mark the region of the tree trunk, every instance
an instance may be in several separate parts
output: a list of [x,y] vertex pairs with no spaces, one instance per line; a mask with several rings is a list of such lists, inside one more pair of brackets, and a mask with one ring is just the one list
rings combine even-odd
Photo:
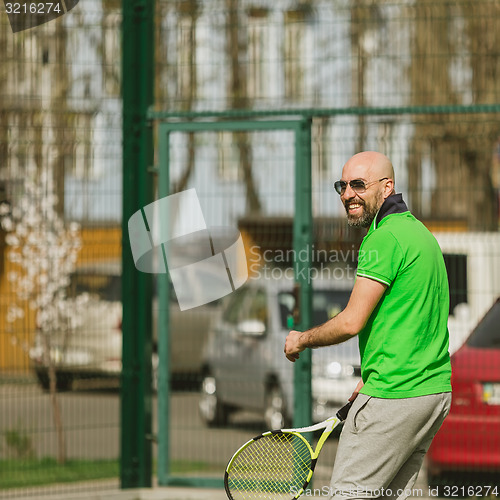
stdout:
[[[243,109],[248,108],[249,104],[248,92],[246,82],[247,77],[244,65],[240,64],[240,53],[246,53],[247,49],[244,39],[241,35],[240,24],[239,19],[238,0],[226,0],[226,5],[228,14],[226,40],[230,69],[229,107],[233,109]],[[238,132],[233,135],[239,151],[240,164],[243,174],[243,180],[245,185],[246,193],[247,213],[260,213],[262,208],[259,196],[254,179],[251,151],[251,142],[248,132]]]
[[62,414],[59,401],[59,397],[57,389],[57,377],[55,368],[55,364],[50,354],[50,343],[46,334],[43,333],[45,357],[48,366],[49,388],[49,393],[52,409],[57,438],[57,463],[63,466],[66,462],[66,444],[64,427],[62,418]]

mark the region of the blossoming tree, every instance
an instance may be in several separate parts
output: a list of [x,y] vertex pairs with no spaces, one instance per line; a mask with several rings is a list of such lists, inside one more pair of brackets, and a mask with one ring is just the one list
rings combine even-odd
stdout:
[[8,247],[7,256],[12,265],[7,277],[13,287],[14,299],[9,305],[7,313],[7,321],[12,324],[24,318],[28,307],[34,310],[36,320],[37,334],[42,338],[43,364],[48,368],[49,390],[58,442],[58,463],[64,463],[66,459],[65,439],[61,412],[57,394],[56,364],[57,360],[51,342],[51,335],[56,332],[69,332],[81,322],[81,307],[88,298],[84,295],[72,298],[68,297],[66,291],[69,284],[70,276],[75,267],[81,245],[80,228],[76,222],[66,224],[56,210],[57,200],[50,175],[41,172],[37,182],[29,179],[25,180],[23,192],[15,204],[0,204],[0,218],[2,227],[7,233],[5,240]]

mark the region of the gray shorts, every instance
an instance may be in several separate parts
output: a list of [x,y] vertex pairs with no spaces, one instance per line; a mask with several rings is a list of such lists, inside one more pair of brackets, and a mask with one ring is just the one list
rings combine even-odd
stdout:
[[359,394],[350,410],[340,437],[330,488],[335,500],[348,499],[388,498],[402,500],[408,497],[413,487],[427,451],[433,438],[449,412],[451,401],[451,392],[418,397],[399,399],[382,399]]

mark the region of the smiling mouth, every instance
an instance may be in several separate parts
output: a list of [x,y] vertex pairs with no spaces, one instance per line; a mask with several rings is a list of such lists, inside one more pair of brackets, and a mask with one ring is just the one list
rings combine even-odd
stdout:
[[353,202],[345,205],[348,212],[349,213],[355,213],[362,209],[363,205],[361,203]]

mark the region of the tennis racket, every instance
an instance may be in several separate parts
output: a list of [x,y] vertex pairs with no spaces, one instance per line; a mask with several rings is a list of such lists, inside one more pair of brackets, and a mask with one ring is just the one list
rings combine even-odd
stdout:
[[[230,500],[246,500],[250,499],[275,500],[296,499],[300,497],[310,482],[315,468],[318,457],[326,440],[337,425],[345,420],[353,402],[349,402],[337,412],[336,416],[309,427],[268,431],[252,439],[239,448],[229,461],[224,474],[224,483],[227,496]],[[302,434],[324,429],[319,439],[315,451]]]

